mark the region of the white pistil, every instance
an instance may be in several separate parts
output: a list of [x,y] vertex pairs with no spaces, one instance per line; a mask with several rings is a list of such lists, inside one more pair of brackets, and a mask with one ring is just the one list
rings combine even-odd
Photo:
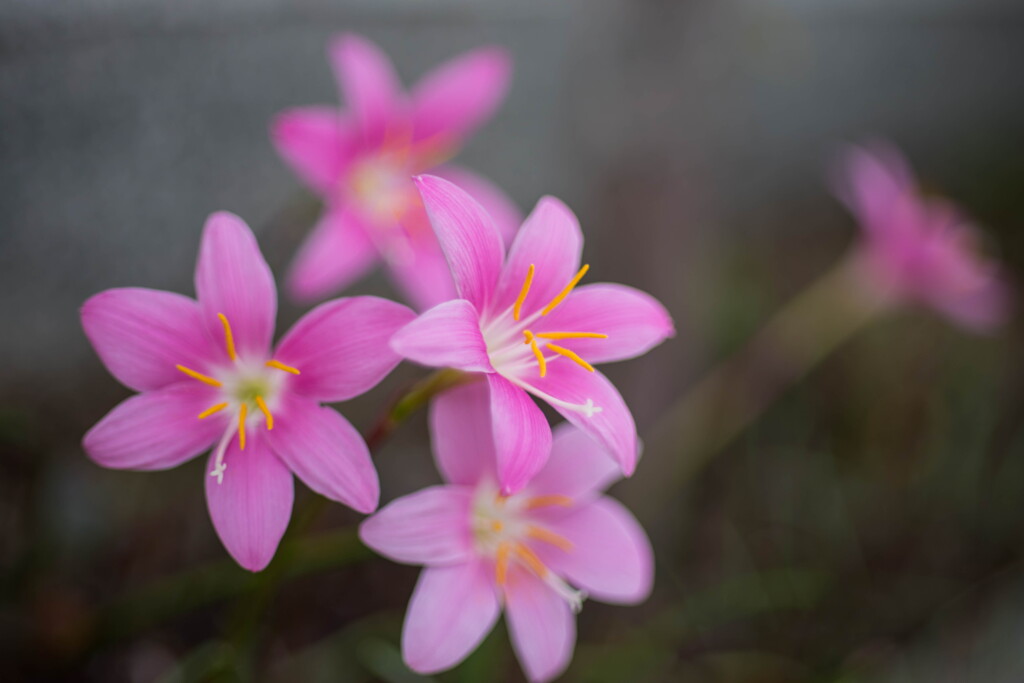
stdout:
[[237,427],[234,421],[232,420],[217,446],[215,452],[215,460],[213,469],[209,472],[209,476],[216,477],[218,485],[222,484],[224,473],[227,467],[224,461],[224,455],[227,447],[233,437],[237,431]]

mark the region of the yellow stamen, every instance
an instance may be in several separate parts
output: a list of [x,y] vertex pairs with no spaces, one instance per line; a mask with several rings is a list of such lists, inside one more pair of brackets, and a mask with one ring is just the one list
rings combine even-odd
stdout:
[[265,363],[266,366],[278,369],[292,374],[299,375],[300,371],[296,368],[291,366],[286,365],[276,360],[270,360]]
[[546,376],[546,361],[535,339],[530,339],[530,346],[537,360],[539,366],[540,376],[542,378]]
[[247,413],[247,404],[243,403],[240,407],[239,414],[239,425],[238,429],[239,435],[239,448],[244,451],[246,439],[245,424]]
[[589,265],[584,265],[560,293],[541,311],[541,315],[545,316],[549,314],[569,294],[583,277],[589,269]]
[[608,334],[583,332],[544,332],[536,334],[536,337],[544,339],[557,340],[564,339],[587,338],[604,339],[608,338]]
[[536,554],[530,548],[523,544],[516,544],[514,549],[516,553],[539,578],[544,578],[548,572],[547,568]]
[[567,496],[554,494],[556,495],[546,495],[536,496],[528,500],[524,508],[528,510],[554,506],[569,507],[573,505],[573,500]]
[[505,586],[507,579],[508,566],[510,547],[508,543],[501,543],[498,547],[496,557],[496,565],[495,569],[496,577],[496,581],[499,586]]
[[492,530],[496,533],[503,531],[504,526],[502,522],[498,520],[494,520],[491,524]]
[[541,527],[531,526],[527,530],[527,536],[542,542],[547,543],[567,552],[572,550],[573,545],[569,540],[562,536]]
[[513,307],[513,314],[515,322],[520,320],[521,310],[523,304],[529,292],[535,272],[535,265],[531,264],[528,270],[522,287]]
[[267,430],[273,430],[274,423],[273,417],[264,400],[261,396],[257,395],[255,398],[255,402],[265,417]]
[[226,316],[222,313],[217,313],[218,316],[224,328],[226,348],[229,356],[232,361],[238,360],[232,332],[230,324]]
[[203,419],[222,410],[228,406],[228,403],[224,402],[212,406],[206,410],[199,414],[198,418]]
[[221,387],[223,383],[213,378],[195,371],[182,365],[176,365],[177,369],[187,375],[195,379],[214,387]]
[[547,348],[562,356],[569,358],[590,372],[594,372],[595,368],[571,350],[552,344],[548,344]]

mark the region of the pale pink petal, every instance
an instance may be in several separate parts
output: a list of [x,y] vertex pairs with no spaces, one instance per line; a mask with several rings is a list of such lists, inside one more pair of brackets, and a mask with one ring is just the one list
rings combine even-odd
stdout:
[[440,138],[444,140],[458,141],[466,138],[480,125],[491,117],[507,93],[512,67],[511,59],[506,50],[496,47],[487,47],[471,51],[442,64],[426,75],[416,86],[412,94],[414,126],[417,140]]
[[[224,328],[217,314],[223,314],[229,321],[238,354],[261,356],[267,352],[273,335],[277,308],[277,295],[273,276],[261,253],[253,233],[241,218],[227,212],[211,214],[204,228],[195,277],[196,292],[208,332],[215,339],[223,341],[225,337]],[[222,349],[223,357],[227,359],[227,351]]]
[[364,296],[339,299],[322,304],[301,318],[282,339],[273,355],[275,359],[299,370],[300,374],[291,379],[290,391],[324,402],[344,401],[364,393],[379,383],[402,359],[387,345],[395,332],[415,318],[415,314],[403,305],[377,297]]
[[352,161],[357,149],[355,134],[349,121],[345,120],[338,109],[326,107],[302,107],[287,110],[276,116],[271,125],[271,139],[279,154],[305,183],[322,195],[332,195],[337,193],[340,181]]
[[621,476],[620,469],[601,444],[588,434],[569,423],[562,423],[553,430],[553,440],[550,458],[545,466],[530,482],[527,489],[530,495],[557,495],[566,496],[578,502],[592,498],[607,487]]
[[639,290],[622,285],[600,283],[577,288],[548,316],[540,319],[534,327],[534,331],[590,332],[609,335],[606,339],[581,338],[561,340],[555,343],[570,349],[592,364],[611,362],[634,358],[643,354],[675,334],[672,320],[666,309],[653,297]]
[[569,208],[559,200],[552,197],[545,197],[540,200],[515,237],[504,269],[501,274],[492,306],[494,312],[499,313],[513,304],[520,294],[531,264],[535,269],[530,289],[522,307],[523,318],[543,308],[568,285],[579,269],[583,243],[583,238],[578,221]]
[[289,295],[297,301],[307,303],[338,292],[367,273],[379,258],[377,247],[367,234],[355,212],[329,207],[325,211],[311,233],[301,245],[288,273],[287,284]]
[[188,381],[131,397],[119,404],[95,425],[83,438],[83,448],[92,459],[102,466],[116,469],[159,470],[174,467],[208,449],[227,427],[224,418],[218,414],[201,420],[197,416],[220,400],[214,388]]
[[479,315],[471,303],[462,299],[456,299],[439,305],[422,314],[397,332],[391,339],[391,348],[401,356],[414,362],[433,367],[450,367],[471,372],[493,372],[479,325]]
[[617,501],[603,496],[565,513],[548,515],[543,526],[568,540],[573,547],[568,551],[538,543],[534,548],[546,565],[593,598],[604,602],[630,604],[642,602],[649,595],[653,583],[654,567],[653,552],[648,538],[633,515]]
[[410,240],[409,251],[404,258],[387,260],[386,265],[394,283],[404,296],[417,310],[424,311],[439,304],[457,298],[453,279],[443,253],[435,238],[431,234],[428,239]]
[[568,359],[560,358],[548,364],[546,378],[532,377],[524,382],[535,395],[546,401],[570,422],[597,439],[618,463],[626,477],[634,472],[638,455],[637,433],[633,417],[618,391],[600,371],[589,372]]
[[123,288],[104,291],[87,300],[81,310],[81,320],[86,335],[106,367],[122,384],[139,391],[154,390],[181,381],[184,375],[175,368],[178,363],[202,373],[209,362],[216,357],[217,350],[204,328],[199,306],[195,300],[174,293],[140,288]]
[[434,486],[397,499],[364,521],[360,526],[359,534],[364,543],[377,552],[397,562],[421,565],[446,565],[468,562],[476,556],[470,525],[473,489],[466,487]]
[[359,512],[370,513],[376,509],[379,498],[379,481],[365,441],[354,427],[334,409],[318,405],[315,401],[297,396],[288,396],[274,410],[274,428],[265,432],[265,439],[277,457],[312,490],[328,498],[345,504]]
[[521,210],[504,191],[490,180],[461,166],[453,164],[446,164],[432,170],[432,173],[449,181],[467,191],[484,209],[491,217],[502,236],[504,244],[509,245],[523,222],[523,216]]
[[446,481],[453,484],[474,485],[486,477],[494,480],[496,473],[494,434],[491,422],[490,391],[487,383],[480,381],[450,389],[435,397],[430,405],[430,431],[435,459],[439,470]]
[[506,594],[506,612],[513,648],[529,680],[538,683],[549,681],[560,675],[570,663],[575,645],[576,633],[575,617],[566,601],[542,581],[524,570],[510,571]]
[[228,446],[224,460],[226,466],[221,483],[208,473],[214,469],[215,454],[211,455],[208,468],[204,473],[207,502],[213,524],[223,544],[239,565],[251,571],[260,571],[270,562],[289,523],[294,496],[293,479],[289,470],[271,451],[263,439],[256,437],[248,440],[244,451],[239,450],[237,438],[233,438]]
[[942,296],[930,296],[931,302],[934,307],[967,330],[982,334],[991,333],[1006,321],[1011,309],[1011,296],[1006,284],[1000,277],[993,275],[990,279],[967,291],[958,292]]
[[870,233],[878,234],[886,232],[888,228],[898,227],[898,222],[891,221],[891,213],[895,204],[908,195],[914,194],[914,178],[907,162],[896,148],[886,143],[877,142],[866,146],[851,146],[842,152],[832,172],[832,184],[836,195],[861,220],[861,227]]
[[406,614],[402,635],[402,651],[405,662],[413,670],[422,674],[431,674],[451,668],[460,662],[476,648],[493,627],[499,615],[499,604],[494,585],[493,571],[483,562],[468,562],[460,565],[427,568],[421,574]]
[[498,474],[503,493],[512,494],[523,488],[548,460],[552,442],[551,429],[541,410],[524,390],[514,385],[500,375],[491,374],[487,376],[490,391],[490,403]]
[[501,236],[492,219],[478,202],[465,191],[445,180],[434,176],[424,175],[414,179],[420,192],[431,224],[445,255],[459,295],[473,303],[479,311],[484,310],[495,288],[504,258],[504,249]]
[[400,82],[388,57],[378,46],[365,38],[352,34],[342,34],[334,38],[329,45],[328,56],[347,104],[366,135],[375,139],[386,133],[388,127],[406,106]]

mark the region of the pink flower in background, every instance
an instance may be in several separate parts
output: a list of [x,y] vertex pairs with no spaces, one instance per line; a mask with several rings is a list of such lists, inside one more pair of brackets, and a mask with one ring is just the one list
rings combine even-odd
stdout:
[[[507,259],[500,235],[488,213],[464,191],[439,177],[416,178],[430,219],[451,269],[460,298],[443,303],[424,313],[392,337],[391,346],[404,357],[426,365],[485,373],[490,398],[500,483],[505,494],[520,490],[543,465],[550,451],[551,431],[543,414],[528,393],[545,401],[572,423],[598,440],[613,456],[627,475],[632,473],[637,459],[637,435],[632,415],[615,387],[590,364],[638,357],[674,333],[672,321],[662,305],[647,294],[618,284],[595,284],[577,287],[589,266],[580,267],[583,239],[575,215],[556,198],[543,198],[517,234]],[[444,393],[434,401],[451,401]]]
[[267,566],[289,522],[293,499],[293,472],[314,491],[367,513],[377,509],[379,483],[364,440],[343,416],[319,403],[350,399],[375,386],[400,360],[386,345],[393,332],[414,317],[412,311],[396,303],[372,297],[341,299],[323,304],[303,317],[270,353],[277,306],[274,279],[247,224],[230,213],[212,214],[204,230],[195,278],[198,301],[174,293],[138,288],[110,289],[87,300],[81,312],[84,331],[107,368],[121,383],[141,393],[119,404],[84,436],[83,448],[99,464],[116,469],[157,470],[176,466],[213,447],[206,479],[207,502],[215,528],[230,554],[244,567],[255,572]]
[[896,149],[887,145],[878,144],[867,147],[852,147],[842,158],[837,179],[837,194],[856,216],[864,232],[862,259],[870,285],[896,300],[927,305],[964,327],[978,331],[989,331],[1003,321],[1008,313],[1009,295],[998,265],[979,256],[976,230],[953,203],[940,198],[922,196],[906,161]]
[[426,674],[448,669],[463,660],[491,630],[503,605],[515,651],[530,681],[547,681],[559,675],[570,662],[575,643],[575,617],[585,596],[620,605],[642,602],[649,594],[654,576],[651,545],[634,517],[619,503],[599,493],[619,476],[614,464],[587,435],[567,424],[556,429],[548,464],[516,495],[501,495],[494,470],[495,459],[487,385],[478,382],[448,391],[445,401],[432,404],[431,423],[435,456],[446,483],[395,500],[363,523],[359,532],[366,545],[395,561],[425,566],[408,608],[402,634],[403,658],[413,670]]
[[511,70],[511,61],[503,49],[489,47],[469,52],[434,69],[406,96],[387,56],[375,44],[355,35],[340,35],[329,44],[329,58],[349,109],[346,113],[330,107],[307,107],[288,110],[275,118],[271,136],[280,154],[324,201],[325,211],[293,262],[287,283],[291,296],[306,302],[340,291],[383,258],[395,283],[417,307],[425,308],[455,297],[453,284],[410,177],[428,170],[461,185],[488,208],[508,236],[521,220],[516,207],[492,183],[462,168],[442,164],[453,156],[468,136],[493,113],[506,94]]

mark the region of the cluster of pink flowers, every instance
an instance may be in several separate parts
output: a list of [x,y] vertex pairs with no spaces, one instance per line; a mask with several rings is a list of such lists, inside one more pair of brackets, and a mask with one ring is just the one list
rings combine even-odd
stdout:
[[[621,284],[581,284],[590,267],[582,263],[583,235],[575,215],[558,199],[544,197],[521,226],[517,210],[495,186],[446,162],[469,133],[492,114],[506,92],[511,64],[503,51],[491,47],[470,53],[437,68],[407,97],[385,55],[363,38],[343,36],[330,43],[329,56],[350,109],[302,108],[282,113],[272,125],[272,137],[281,155],[323,200],[324,213],[291,266],[286,289],[299,302],[318,299],[343,289],[380,258],[419,315],[403,305],[375,297],[339,298],[312,309],[272,348],[277,304],[275,281],[247,225],[231,213],[213,213],[203,232],[195,278],[196,300],[168,292],[134,288],[108,290],[87,300],[81,312],[84,330],[104,364],[122,384],[139,392],[114,409],[84,436],[84,450],[102,466],[138,470],[168,469],[210,450],[204,478],[210,517],[226,549],[243,568],[259,572],[270,562],[289,522],[293,500],[293,472],[313,491],[367,514],[378,509],[379,481],[365,441],[346,419],[326,404],[355,398],[380,382],[402,360],[465,372],[467,381],[434,397],[429,422],[438,467],[446,483],[397,499],[364,521],[359,532],[366,545],[395,561],[425,566],[408,608],[402,636],[402,652],[410,668],[427,674],[455,666],[479,644],[504,608],[517,655],[530,680],[547,681],[562,673],[572,657],[576,614],[587,597],[614,603],[638,603],[652,590],[654,555],[634,516],[601,491],[637,466],[639,451],[635,421],[619,392],[594,365],[638,357],[674,334],[672,319],[657,299]],[[867,227],[866,260],[900,297],[927,302],[966,324],[980,328],[994,321],[1001,306],[994,274],[965,256],[958,214],[945,204],[915,200],[908,176],[898,157],[852,152],[843,193]],[[553,431],[536,398],[567,420]]]

